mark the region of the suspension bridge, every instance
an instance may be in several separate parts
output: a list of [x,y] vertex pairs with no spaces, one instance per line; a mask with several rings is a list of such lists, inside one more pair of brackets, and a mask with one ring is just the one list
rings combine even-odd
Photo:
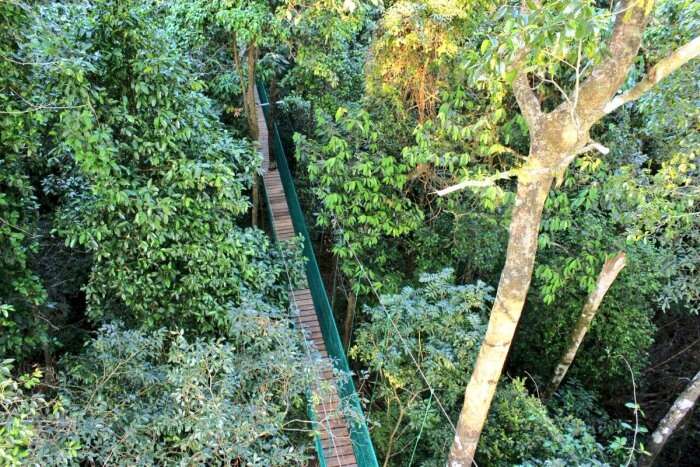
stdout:
[[[325,290],[287,160],[276,124],[269,121],[269,100],[264,86],[258,82],[256,97],[259,147],[263,157],[262,170],[263,190],[268,222],[273,240],[284,243],[300,235],[303,241],[303,251],[306,261],[306,277],[304,283],[289,292],[290,310],[297,326],[304,334],[308,353],[316,358],[316,382],[307,389],[308,412],[317,434],[315,441],[318,464],[322,467],[379,467],[359,400],[352,381],[346,356],[337,330],[332,310]],[[276,162],[270,165],[271,158]]]

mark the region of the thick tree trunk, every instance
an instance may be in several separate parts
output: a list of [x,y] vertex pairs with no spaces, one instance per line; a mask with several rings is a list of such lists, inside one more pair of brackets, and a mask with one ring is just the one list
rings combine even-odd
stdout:
[[700,371],[694,377],[686,388],[677,398],[652,435],[646,448],[649,453],[649,456],[644,456],[639,460],[638,467],[649,467],[653,465],[655,459],[681,422],[692,410],[700,396]]
[[346,312],[344,320],[344,324],[343,339],[346,350],[349,347],[352,335],[353,326],[356,309],[356,297],[355,293],[351,289],[349,294],[347,298],[347,303]]
[[589,329],[599,307],[608,290],[617,277],[619,273],[625,266],[625,252],[620,252],[615,256],[607,260],[604,265],[598,277],[595,289],[590,293],[583,307],[582,312],[570,336],[569,345],[556,368],[552,379],[544,394],[544,400],[549,399],[556,391],[567,373],[585,336]]
[[485,337],[480,349],[476,364],[465,392],[465,398],[448,462],[449,467],[467,467],[471,465],[483,426],[515,332],[525,302],[531,279],[536,253],[539,227],[543,208],[553,179],[550,173],[519,182],[509,232],[509,240],[505,264],[501,277]]
[[[484,341],[481,347],[466,393],[448,462],[450,467],[466,467],[471,465],[477,445],[526,297],[534,264],[538,233],[543,206],[554,176],[561,180],[567,167],[577,155],[588,150],[590,128],[606,114],[605,108],[623,83],[640,47],[643,32],[653,8],[653,0],[623,0],[615,3],[615,22],[609,43],[607,57],[593,68],[584,82],[574,90],[577,99],[563,101],[551,112],[543,112],[539,99],[533,90],[527,73],[530,50],[526,45],[515,55],[511,68],[517,72],[512,84],[515,98],[530,132],[530,156],[527,164],[517,171],[508,173],[507,177],[518,175],[518,191],[511,225],[506,261]],[[530,7],[539,8],[540,1],[525,2],[521,1],[521,14],[528,15]]]

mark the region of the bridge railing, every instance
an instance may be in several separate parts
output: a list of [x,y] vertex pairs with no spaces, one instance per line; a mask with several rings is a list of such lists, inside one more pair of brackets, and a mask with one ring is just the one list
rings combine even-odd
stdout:
[[[272,137],[271,151],[275,159],[286,197],[295,232],[303,236],[303,253],[306,258],[306,273],[311,294],[327,351],[335,367],[347,375],[351,374],[343,346],[339,335],[330,303],[327,296],[304,217],[276,123],[273,122],[269,130]],[[358,467],[379,467],[360,402],[351,377],[339,379],[338,391],[342,400],[348,402],[356,416],[348,418],[349,430]],[[269,123],[269,100],[265,87],[258,81],[258,91],[265,116]],[[321,464],[326,463],[318,440],[316,444]]]

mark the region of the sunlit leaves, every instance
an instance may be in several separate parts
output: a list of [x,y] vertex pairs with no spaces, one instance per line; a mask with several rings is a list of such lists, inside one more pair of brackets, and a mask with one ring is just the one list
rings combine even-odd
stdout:
[[[410,167],[381,149],[380,136],[373,127],[370,115],[364,110],[339,108],[336,114],[336,122],[331,122],[319,113],[317,140],[313,141],[300,135],[296,136],[297,156],[306,165],[315,196],[320,200],[322,208],[317,217],[320,226],[329,228],[338,236],[333,248],[334,253],[345,260],[344,267],[352,278],[359,274],[354,256],[362,256],[375,247],[382,238],[401,236],[415,229],[421,220],[421,212],[403,193],[408,178]],[[373,254],[373,260],[380,264],[385,260],[384,252],[378,251]]]
[[[497,26],[484,30],[478,51],[467,55],[468,59],[465,65],[470,71],[470,80],[478,87],[488,89],[494,80],[511,83],[517,71],[527,71],[537,78],[535,83],[545,104],[553,105],[562,101],[575,99],[576,87],[587,76],[594,64],[601,60],[605,53],[605,40],[612,23],[610,11],[600,8],[588,0],[569,2],[547,1],[532,5],[522,10],[519,4],[502,5],[491,19]],[[522,61],[516,66],[512,63],[516,57]],[[526,52],[524,59],[519,56]]]

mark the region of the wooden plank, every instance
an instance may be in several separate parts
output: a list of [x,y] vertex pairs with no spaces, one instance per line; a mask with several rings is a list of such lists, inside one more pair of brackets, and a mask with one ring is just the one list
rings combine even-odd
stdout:
[[327,467],[346,467],[344,466],[355,464],[356,462],[354,454],[350,455],[338,456],[326,456],[326,463]]
[[341,445],[337,443],[332,443],[327,446],[323,446],[324,450],[324,454],[332,456],[336,454],[342,457],[353,454],[353,448],[351,443]]
[[332,457],[337,457],[342,458],[353,455],[353,446],[350,444],[340,445],[336,444],[332,444],[327,447],[324,447],[323,451],[327,458]]
[[[314,407],[320,424],[319,428],[323,451],[328,467],[357,467],[348,425],[342,412],[342,405],[335,384],[335,376],[332,363],[326,350],[320,323],[316,314],[312,296],[308,288],[302,288],[291,292],[290,297],[291,312],[295,315],[298,326],[309,343],[309,347],[323,360],[318,365],[318,380],[331,384],[329,391],[314,391],[322,397]],[[294,238],[296,234],[289,210],[283,185],[278,170],[269,170],[269,144],[268,131],[261,105],[256,108],[259,131],[259,149],[263,157],[263,180],[272,217],[272,227],[278,240],[284,241]],[[259,100],[256,89],[256,100],[259,105]]]
[[298,305],[291,303],[292,307],[295,312],[298,320],[302,322],[308,322],[312,320],[318,322],[318,321],[315,309],[311,306],[307,305]]
[[306,323],[310,323],[317,322],[317,318],[314,310],[305,310],[297,310],[296,320],[299,325],[303,325]]

